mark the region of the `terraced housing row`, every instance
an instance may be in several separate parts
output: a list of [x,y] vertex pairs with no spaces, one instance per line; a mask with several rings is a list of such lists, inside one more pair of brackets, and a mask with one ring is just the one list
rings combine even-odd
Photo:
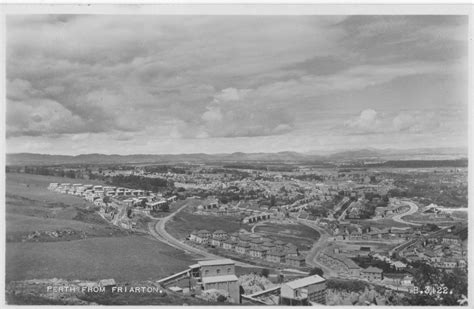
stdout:
[[197,244],[204,246],[210,246],[234,252],[240,255],[261,259],[272,263],[283,264],[297,268],[305,266],[305,257],[300,254],[297,247],[293,244],[284,242],[280,240],[273,240],[269,238],[265,238],[257,234],[240,234],[236,232],[229,234],[222,230],[218,230],[211,232],[206,230],[192,231],[189,236],[189,240]]

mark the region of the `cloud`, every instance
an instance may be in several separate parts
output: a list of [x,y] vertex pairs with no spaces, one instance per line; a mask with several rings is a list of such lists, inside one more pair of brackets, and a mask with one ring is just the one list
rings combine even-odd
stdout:
[[7,94],[7,98],[11,99],[12,100],[22,100],[26,99],[30,97],[41,95],[41,92],[33,88],[31,84],[28,80],[18,79],[18,78],[11,81],[7,79],[7,86],[6,84]]
[[[75,136],[87,136],[98,143],[110,140],[124,143],[143,142],[142,136],[181,140],[183,146],[192,139],[213,140],[218,144],[227,145],[226,139],[251,138],[265,142],[267,137],[283,137],[300,134],[297,138],[303,141],[314,132],[329,132],[329,123],[340,123],[341,114],[367,110],[374,110],[349,121],[343,128],[363,134],[373,131],[406,133],[425,132],[428,127],[422,114],[411,113],[405,115],[387,102],[399,102],[406,109],[422,110],[429,103],[434,112],[433,123],[442,122],[449,118],[437,113],[443,102],[460,109],[466,108],[467,98],[461,97],[462,90],[447,85],[460,85],[467,77],[464,50],[467,21],[455,16],[421,17],[391,16],[131,16],[87,15],[12,15],[7,17],[7,139],[24,140],[20,137],[55,138],[55,142]],[[400,81],[415,80],[421,89],[404,85]]]
[[350,134],[374,134],[395,133],[399,133],[401,132],[410,134],[430,132],[439,128],[440,124],[437,114],[433,112],[419,111],[403,111],[396,113],[379,113],[372,109],[367,109],[362,111],[358,116],[349,120],[344,123],[345,128],[350,130]]
[[23,135],[32,136],[36,136],[46,134],[55,135],[53,134],[72,133],[81,130],[85,130],[90,131],[91,129],[83,122],[81,118],[73,114],[57,102],[50,100],[36,100],[25,103],[18,101],[14,102],[10,101],[7,110],[7,136],[19,136]]
[[244,89],[226,88],[215,95],[213,100],[206,106],[206,110],[201,114],[200,118],[195,121],[182,124],[180,128],[181,135],[187,137],[207,138],[208,137],[247,137],[277,135],[288,133],[293,129],[293,119],[288,110],[269,104],[258,103],[249,98],[248,94],[252,93],[252,89]]
[[382,64],[388,61],[392,62],[415,61],[451,61],[455,59],[467,58],[468,37],[467,16],[452,16],[433,15],[429,16],[351,16],[340,25],[346,30],[346,37],[342,44],[344,49],[354,51],[351,57],[357,58],[360,63]]
[[374,132],[381,128],[382,120],[378,117],[380,117],[376,111],[372,109],[366,109],[361,112],[359,116],[345,123],[348,128],[355,129],[362,132]]

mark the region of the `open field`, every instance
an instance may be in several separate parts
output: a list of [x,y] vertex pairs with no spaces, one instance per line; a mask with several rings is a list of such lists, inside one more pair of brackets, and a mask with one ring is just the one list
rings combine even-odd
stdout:
[[249,226],[241,223],[240,219],[236,217],[199,215],[195,215],[189,212],[181,211],[166,224],[166,231],[178,239],[184,239],[188,234],[194,230],[200,230],[204,229],[212,231],[220,229],[229,233],[238,232],[241,228],[249,230]]
[[416,213],[418,214],[409,215],[404,218],[404,219],[408,221],[421,222],[431,223],[442,222],[447,222],[451,221],[454,223],[456,220],[452,218],[446,217],[437,217],[432,214],[430,214],[432,215]]
[[32,199],[45,200],[52,202],[62,202],[74,206],[79,206],[84,204],[85,202],[82,198],[64,194],[57,194],[46,189],[51,182],[76,183],[82,183],[104,185],[104,182],[96,180],[92,180],[76,179],[47,176],[28,174],[6,173],[6,191],[7,195],[20,195],[24,197]]
[[28,243],[6,243],[6,281],[31,279],[54,278],[92,280],[111,278],[122,281],[141,280],[156,280],[186,268],[193,263],[191,258],[180,251],[160,242],[141,236],[133,236],[120,237],[99,237],[82,240],[54,242]]
[[280,240],[288,243],[289,242],[295,245],[302,250],[307,250],[311,247],[313,243],[319,239],[320,235],[318,232],[311,228],[301,224],[270,224],[267,223],[256,226],[255,232],[261,233],[275,240]]
[[363,228],[367,227],[371,227],[381,229],[383,229],[391,227],[398,227],[403,228],[410,227],[410,225],[409,225],[395,221],[389,218],[382,218],[384,219],[370,220],[348,220],[353,223],[360,224]]
[[452,213],[452,217],[455,219],[458,219],[467,221],[468,219],[468,211],[455,211]]
[[[71,179],[27,174],[12,174],[6,173],[6,241],[11,242],[20,241],[35,231],[54,231],[67,229],[77,231],[83,233],[89,237],[120,236],[129,234],[109,225],[97,214],[94,211],[87,209],[92,205],[79,197],[64,194],[60,194],[47,190],[47,187],[50,182],[71,182]],[[49,240],[58,241],[62,239],[57,238]]]
[[[80,180],[25,174],[6,174],[6,281],[40,278],[89,279],[113,278],[117,280],[155,280],[185,268],[192,263],[191,257],[167,245],[144,236],[136,235],[108,224],[96,213],[88,208],[89,204],[79,197],[50,192],[46,188],[50,182],[81,182]],[[26,236],[39,231],[63,231],[72,229],[78,233],[65,237],[50,238],[41,236],[24,242]]]

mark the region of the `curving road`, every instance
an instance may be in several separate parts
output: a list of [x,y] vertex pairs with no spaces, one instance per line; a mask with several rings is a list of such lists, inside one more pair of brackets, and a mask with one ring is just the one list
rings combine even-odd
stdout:
[[184,205],[179,208],[174,212],[168,216],[162,218],[156,222],[151,222],[149,225],[150,234],[159,240],[168,244],[173,247],[184,251],[187,253],[191,253],[195,254],[200,255],[206,258],[220,258],[207,252],[183,243],[171,235],[165,230],[165,226],[168,221],[174,217],[177,213],[181,212],[184,208],[188,206],[186,202]]
[[[185,208],[189,205],[186,203],[178,209],[173,213],[168,216],[163,218],[155,223],[156,222],[151,222],[149,225],[150,234],[154,237],[160,241],[164,242],[175,248],[185,251],[187,253],[195,254],[203,257],[206,259],[223,259],[223,257],[216,255],[210,253],[204,250],[186,244],[175,238],[166,231],[165,228],[166,223]],[[262,267],[260,266],[233,260],[237,266],[250,267]]]
[[401,202],[402,202],[409,206],[410,208],[408,211],[401,214],[398,214],[392,217],[391,219],[397,222],[404,224],[417,226],[421,226],[422,224],[410,222],[403,220],[402,218],[406,216],[411,215],[417,212],[418,210],[418,206],[414,202],[406,200],[402,200]]
[[325,278],[333,277],[337,276],[337,273],[323,264],[318,261],[319,256],[323,253],[324,249],[326,248],[329,241],[329,234],[323,229],[319,227],[315,224],[306,222],[302,220],[297,220],[302,224],[307,226],[315,230],[320,234],[320,238],[316,241],[306,257],[306,263],[311,266],[320,267],[324,272]]

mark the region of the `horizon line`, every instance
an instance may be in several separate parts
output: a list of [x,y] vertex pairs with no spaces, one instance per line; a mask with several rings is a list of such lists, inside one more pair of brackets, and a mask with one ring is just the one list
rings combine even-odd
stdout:
[[[237,151],[231,152],[209,153],[203,152],[181,153],[143,153],[123,154],[111,153],[113,154],[99,153],[90,153],[68,154],[34,153],[36,152],[24,152],[4,153],[7,155],[14,155],[25,154],[38,155],[61,156],[77,157],[83,155],[93,155],[116,156],[125,156],[148,155],[152,156],[169,155],[228,155],[240,153],[243,154],[272,154],[291,153],[310,156],[320,155],[321,156],[331,155],[339,153],[357,151],[399,151],[430,150],[439,150],[443,149],[448,150],[452,150],[456,149],[465,152],[465,155],[469,155],[468,151],[469,151],[468,147],[458,146],[460,147],[431,147],[409,148],[378,148],[374,147],[331,150],[311,150],[302,152],[300,151],[291,151],[291,150],[272,152],[251,152]],[[318,154],[319,151],[322,154]]]

